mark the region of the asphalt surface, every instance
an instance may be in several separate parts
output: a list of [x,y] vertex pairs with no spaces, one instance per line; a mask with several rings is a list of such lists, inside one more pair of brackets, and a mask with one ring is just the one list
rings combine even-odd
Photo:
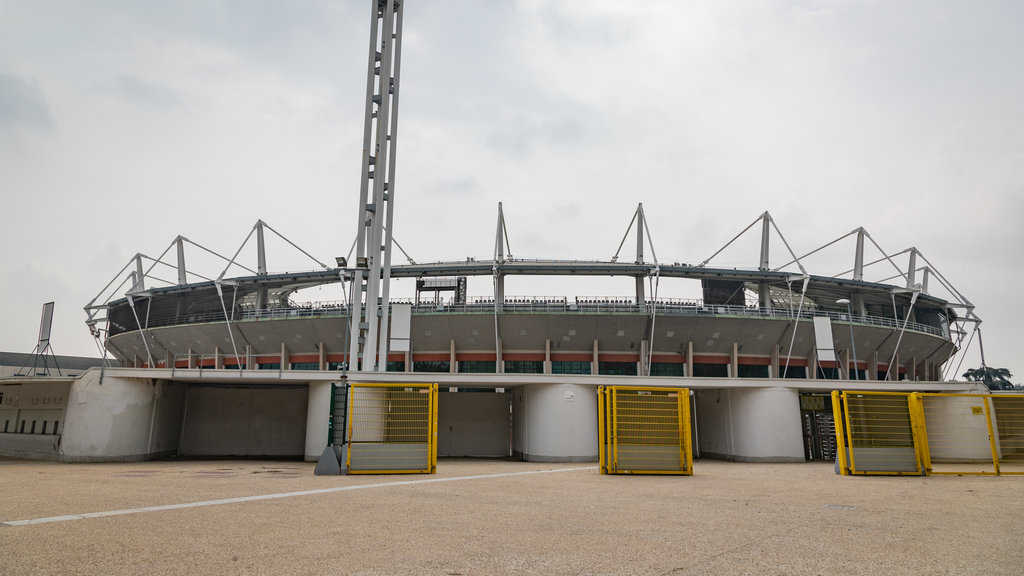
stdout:
[[843,477],[834,475],[832,463],[752,464],[697,460],[694,476],[601,476],[594,465],[475,460],[440,460],[437,475],[313,476],[313,463],[254,461],[168,461],[126,464],[66,464],[0,460],[0,574],[415,574],[453,576],[484,574],[811,574],[1024,574],[1024,477]]

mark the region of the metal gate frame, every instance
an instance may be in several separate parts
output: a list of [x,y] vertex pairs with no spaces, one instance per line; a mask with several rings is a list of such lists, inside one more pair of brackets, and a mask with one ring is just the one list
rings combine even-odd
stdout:
[[[599,427],[599,457],[601,474],[635,474],[692,475],[692,465],[693,461],[690,422],[690,397],[688,388],[627,386],[599,386],[597,391],[598,395]],[[654,396],[658,397],[675,396],[676,400],[673,416],[676,422],[675,434],[661,438],[662,442],[649,442],[653,446],[678,446],[678,468],[638,467],[619,460],[620,440],[624,426],[634,425],[633,430],[643,433],[643,425],[653,423],[649,420],[630,420],[628,416],[619,413],[619,404],[620,396],[633,396],[637,398],[645,396]]]
[[[380,383],[350,383],[348,390],[347,415],[345,424],[347,428],[345,464],[349,474],[371,474],[436,473],[437,455],[438,384]],[[379,390],[385,394],[379,400],[388,402],[384,410],[356,412],[357,406],[364,410],[360,403],[360,390]],[[426,401],[417,405],[411,404],[400,404],[397,410],[393,410],[392,399],[387,398],[387,391],[427,395]],[[375,437],[369,440],[360,438],[365,431],[359,428],[365,426],[375,426]],[[400,462],[403,457],[417,462],[403,467]],[[415,440],[425,439],[425,442],[400,442],[411,437]],[[395,420],[394,415],[412,417]]]
[[[842,475],[1024,475],[1024,396],[1005,394],[836,391],[832,394],[838,450],[837,469]],[[909,439],[912,443],[915,463],[901,470],[874,468],[869,465],[857,467],[855,451],[866,447],[857,445],[850,413],[850,400],[871,397],[885,398],[906,397]],[[968,470],[961,468],[949,470],[936,470],[932,449],[940,446],[938,441],[929,440],[928,421],[924,406],[926,401],[932,398],[971,398],[980,400],[981,406],[971,406],[973,415],[984,415],[990,459],[971,458],[964,461],[950,460],[939,464],[958,464],[976,465],[989,463],[991,470]],[[1012,471],[1001,467],[1001,462],[1017,465]],[[865,423],[858,422],[862,429],[857,436],[863,436]],[[951,434],[951,442],[964,437]],[[942,444],[943,448],[959,446]],[[957,421],[953,424],[961,424],[965,421]]]

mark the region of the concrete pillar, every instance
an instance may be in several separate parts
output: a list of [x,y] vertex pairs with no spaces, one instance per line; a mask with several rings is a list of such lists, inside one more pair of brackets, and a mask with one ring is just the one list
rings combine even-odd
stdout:
[[701,416],[697,421],[702,456],[738,461],[763,462],[804,462],[803,441],[798,391],[794,388],[782,387],[744,388],[698,391],[696,395],[696,409]]
[[308,391],[305,446],[304,455],[305,461],[317,461],[328,441],[329,420],[331,412],[330,404],[332,383],[328,381],[310,381]]
[[916,356],[912,356],[907,366],[908,370],[907,376],[909,380],[913,381],[917,381],[917,365]]
[[496,341],[496,373],[500,374],[504,374],[503,355],[503,349],[502,342],[499,337]]
[[281,346],[280,359],[280,370],[290,370],[289,355],[287,349],[286,344],[282,342]]
[[187,355],[188,369],[192,369],[196,367],[196,359],[193,351],[190,347],[187,352],[188,356]]
[[816,350],[812,349],[808,355],[807,370],[807,379],[817,379],[817,359]]
[[595,339],[593,343],[592,362],[592,367],[591,374],[595,375],[599,374],[599,347],[598,340]]
[[545,339],[545,356],[543,368],[543,374],[551,374],[552,369],[551,356],[551,343],[550,339]]
[[404,354],[405,372],[412,372],[412,355],[411,350],[407,350]]
[[868,380],[878,380],[878,373],[879,355],[876,349],[871,355],[870,362],[868,368]]
[[781,376],[781,372],[779,369],[779,351],[778,346],[773,346],[772,351],[770,356],[769,377],[774,378],[778,378]]
[[649,350],[649,342],[646,340],[641,340],[640,345],[640,349],[638,370],[638,374],[642,376],[649,376],[650,372],[649,359],[650,359]]
[[842,355],[837,355],[837,360],[839,365],[837,368],[838,375],[840,380],[849,380],[850,353],[850,349],[848,348],[844,350]]
[[734,342],[732,346],[730,358],[730,372],[729,376],[732,378],[738,378],[738,343]]
[[169,351],[165,351],[164,366],[165,368],[169,368],[172,367],[172,357]]
[[457,373],[456,349],[455,344],[455,340],[451,338],[450,343],[450,373]]
[[[598,455],[597,398],[594,387],[574,384],[536,384],[528,386],[521,386],[514,389],[514,407],[515,429],[519,431],[514,439],[513,452],[527,461],[546,462],[582,462],[597,461]],[[799,424],[799,414],[795,423]]]
[[318,361],[319,365],[319,370],[326,370],[327,366],[326,359],[326,352],[324,344],[321,340],[318,347],[319,351],[319,357]]
[[686,377],[693,377],[694,370],[693,349],[693,341],[688,341],[687,345],[686,358],[685,371],[684,373]]
[[252,348],[250,344],[246,344],[245,355],[245,364],[247,370],[253,370],[258,369],[253,360]]
[[223,369],[223,360],[219,346],[214,348],[215,362],[215,369]]

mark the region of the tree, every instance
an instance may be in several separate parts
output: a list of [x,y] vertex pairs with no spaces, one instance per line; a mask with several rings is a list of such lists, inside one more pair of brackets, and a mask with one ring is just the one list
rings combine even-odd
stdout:
[[990,390],[1010,390],[1014,389],[1014,385],[1009,380],[1012,376],[1009,370],[1004,368],[993,368],[984,365],[977,369],[968,369],[962,376],[968,380],[973,381],[982,382]]

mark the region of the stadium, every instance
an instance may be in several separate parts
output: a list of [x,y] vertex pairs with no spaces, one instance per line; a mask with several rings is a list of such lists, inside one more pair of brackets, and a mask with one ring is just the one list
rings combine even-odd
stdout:
[[[394,190],[402,22],[399,2],[373,2],[367,90],[362,182],[355,212],[360,232],[350,253],[327,265],[260,220],[231,257],[179,236],[156,258],[137,254],[86,307],[89,330],[120,365],[43,385],[26,380],[5,384],[4,403],[18,394],[23,408],[44,402],[63,411],[50,430],[62,439],[9,448],[8,452],[74,461],[226,456],[316,458],[335,440],[336,390],[349,383],[439,383],[438,456],[513,457],[535,461],[592,461],[598,459],[598,386],[618,385],[688,388],[695,453],[703,456],[746,461],[798,461],[836,458],[829,393],[833,390],[962,391],[965,384],[946,381],[953,356],[962,349],[967,324],[980,322],[971,305],[917,248],[888,254],[863,227],[809,251],[795,252],[767,211],[699,264],[657,261],[642,205],[637,208],[615,257],[603,260],[518,259],[511,256],[502,205],[498,205],[492,258],[392,265]],[[510,296],[504,291],[507,278],[631,278],[634,289],[619,295]],[[314,263],[310,271],[275,273],[267,266],[267,231],[275,234]],[[847,272],[818,275],[804,265],[806,258],[842,242],[853,243]],[[748,235],[759,235],[757,268],[716,267],[715,257]],[[193,269],[185,250],[197,250],[222,262],[223,269]],[[416,282],[414,298],[392,298],[389,285],[398,278]],[[327,286],[346,296],[329,302],[304,301],[306,293]],[[679,284],[700,292],[700,297],[664,296]],[[7,419],[22,428],[33,416],[24,408]]]

